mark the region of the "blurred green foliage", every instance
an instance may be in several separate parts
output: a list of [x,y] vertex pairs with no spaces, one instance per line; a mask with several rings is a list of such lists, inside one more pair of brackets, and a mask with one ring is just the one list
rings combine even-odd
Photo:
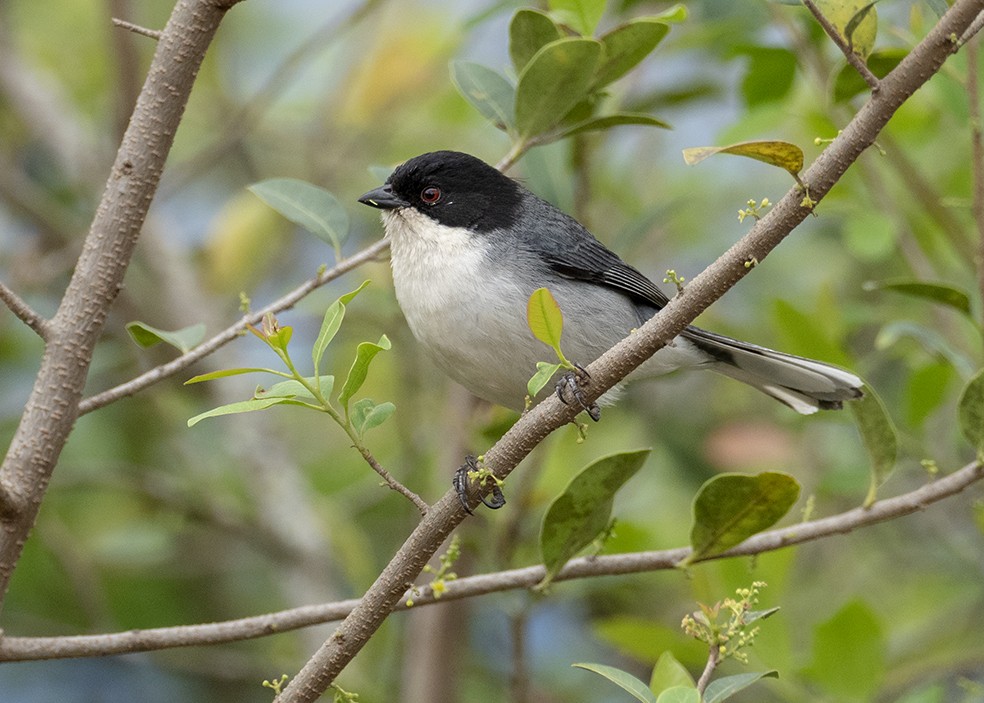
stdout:
[[[351,254],[382,235],[376,213],[354,202],[396,163],[430,149],[460,149],[497,163],[512,142],[457,91],[448,65],[485,65],[514,87],[537,52],[508,50],[515,2],[410,0],[331,3],[249,1],[231,10],[205,61],[127,280],[95,355],[88,391],[110,388],[176,355],[166,344],[144,349],[130,341],[126,324],[141,319],[146,329],[179,330],[203,323],[209,336],[238,319],[241,290],[260,307],[334,263],[332,248],[276,216],[244,189],[268,178],[298,178],[325,188],[347,208],[352,230],[341,251]],[[79,634],[220,620],[360,595],[414,526],[418,511],[386,489],[324,417],[295,408],[218,418],[189,429],[186,418],[255,393],[248,376],[188,387],[182,381],[219,368],[267,366],[264,345],[246,336],[177,377],[81,418],[62,457],[5,604],[3,630],[10,635]],[[749,669],[781,671],[733,701],[971,701],[984,681],[982,537],[973,490],[917,515],[841,537],[747,559],[696,564],[688,571],[558,583],[547,598],[512,592],[394,615],[339,680],[367,701],[424,700],[426,671],[437,670],[441,700],[508,700],[517,650],[530,700],[614,701],[604,680],[569,668],[574,661],[607,661],[644,678],[667,649],[696,676],[707,654],[678,628],[694,600],[711,603],[754,579],[769,583],[765,603],[783,611],[762,624]],[[925,458],[946,472],[974,458],[981,435],[957,409],[964,386],[981,365],[981,303],[974,258],[966,52],[961,52],[895,116],[883,134],[792,237],[698,321],[706,328],[854,368],[877,390],[900,433],[898,467],[879,492],[889,496],[926,483]],[[646,114],[674,125],[673,131],[631,125],[583,133],[527,152],[514,170],[530,188],[579,217],[599,238],[656,280],[670,267],[689,280],[749,227],[735,215],[751,199],[777,201],[791,184],[787,172],[745,159],[716,159],[688,168],[679,154],[686,147],[764,139],[797,143],[811,162],[867,95],[803,8],[764,0],[747,3],[693,0],[647,59],[613,83],[581,86],[598,114]],[[858,506],[869,487],[868,459],[849,412],[803,418],[727,379],[693,373],[630,389],[580,443],[574,427],[554,433],[507,483],[508,507],[464,524],[458,576],[539,562],[537,535],[546,509],[582,466],[628,447],[654,447],[630,490],[617,494],[607,553],[673,547],[688,543],[692,497],[705,480],[722,472],[782,470],[802,484],[801,497],[784,521],[795,521],[810,499],[814,518]],[[154,48],[152,40],[111,27],[110,14],[156,29],[166,20],[169,3],[49,1],[43,14],[28,0],[0,3],[0,58],[8,67],[0,91],[0,278],[45,315],[54,312],[107,175],[113,152]],[[393,348],[376,359],[360,393],[398,408],[370,437],[379,463],[429,501],[444,493],[465,452],[484,450],[514,416],[473,404],[425,360],[400,317],[384,262],[375,262],[334,282],[281,315],[299,350],[313,347],[329,304],[367,277],[374,283],[350,304],[324,368],[346,368],[361,341],[387,335]],[[150,700],[267,701],[261,681],[295,669],[332,630],[327,626],[240,643],[111,660],[4,665],[0,688],[12,700]],[[0,310],[0,435],[7,445],[30,388],[42,345],[11,314]],[[871,68],[880,75],[933,25],[935,2],[881,2]],[[600,37],[632,19],[666,11],[670,2],[612,0],[602,15],[566,14],[581,33]],[[515,136],[543,128],[558,136],[588,118],[566,102],[571,120],[558,123],[515,106]],[[953,297],[911,294],[915,284],[966,292],[970,314]],[[729,661],[722,674],[745,671]]]

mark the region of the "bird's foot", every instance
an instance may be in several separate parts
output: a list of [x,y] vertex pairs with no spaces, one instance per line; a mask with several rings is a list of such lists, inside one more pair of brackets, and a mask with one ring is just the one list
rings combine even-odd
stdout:
[[557,397],[566,405],[577,404],[584,410],[593,421],[598,422],[600,418],[600,408],[596,402],[587,403],[582,387],[588,383],[590,377],[587,371],[580,365],[574,363],[574,368],[562,375],[555,386]]
[[484,490],[479,493],[478,497],[481,503],[493,510],[503,507],[506,502],[500,486],[500,481],[487,469],[479,468],[477,458],[472,455],[467,455],[464,464],[458,468],[453,477],[452,483],[461,504],[466,512],[473,514],[472,505],[477,505],[477,502],[473,503],[469,493],[469,484],[473,480],[483,489],[487,487],[491,498],[487,498]]

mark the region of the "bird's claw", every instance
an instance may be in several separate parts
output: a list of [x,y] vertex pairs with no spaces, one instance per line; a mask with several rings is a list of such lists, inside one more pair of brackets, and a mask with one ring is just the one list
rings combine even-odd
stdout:
[[578,404],[594,422],[600,421],[600,408],[596,402],[587,403],[582,388],[590,379],[588,372],[581,366],[575,363],[573,369],[563,374],[557,382],[555,387],[557,396],[565,405],[569,405],[573,402]]
[[[470,504],[469,493],[469,472],[479,471],[476,457],[472,455],[467,455],[464,464],[458,468],[453,477],[452,483],[460,503],[467,513],[473,514]],[[484,492],[479,494],[480,503],[493,510],[503,507],[506,502],[502,491],[498,483],[494,479],[489,486],[491,498],[486,498]]]

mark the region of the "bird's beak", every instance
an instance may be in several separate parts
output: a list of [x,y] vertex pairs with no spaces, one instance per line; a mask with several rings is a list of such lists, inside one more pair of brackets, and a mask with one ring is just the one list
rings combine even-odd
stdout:
[[362,195],[357,202],[376,208],[385,210],[405,207],[410,204],[393,193],[391,185],[385,184]]

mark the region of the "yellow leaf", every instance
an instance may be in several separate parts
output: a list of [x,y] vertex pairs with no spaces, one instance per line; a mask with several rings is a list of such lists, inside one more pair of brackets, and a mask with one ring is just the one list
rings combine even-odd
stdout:
[[804,164],[804,155],[802,150],[794,144],[783,141],[774,140],[770,141],[751,141],[738,143],[720,147],[696,147],[683,150],[684,161],[689,165],[695,165],[715,154],[722,153],[742,156],[761,161],[782,168],[790,173],[795,177],[802,169]]

